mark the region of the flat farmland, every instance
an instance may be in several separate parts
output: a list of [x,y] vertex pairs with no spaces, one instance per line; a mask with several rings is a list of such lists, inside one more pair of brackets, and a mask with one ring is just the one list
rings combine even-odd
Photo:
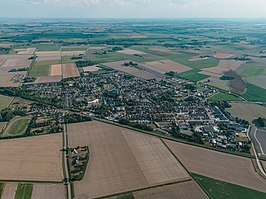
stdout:
[[52,65],[59,64],[59,61],[35,61],[32,65],[31,70],[29,72],[29,76],[31,77],[35,77],[48,76],[50,72],[51,66]]
[[264,75],[255,75],[257,76],[253,76],[245,78],[247,82],[262,88],[265,89],[266,89],[266,76]]
[[62,51],[60,54],[60,51],[37,51],[35,54],[39,57],[60,57],[61,55],[64,56],[70,56],[81,55],[85,53],[85,51]]
[[76,64],[62,64],[62,70],[63,78],[78,77],[80,76],[78,69],[76,66]]
[[35,183],[34,185],[33,183],[33,187],[31,199],[65,199],[65,186],[62,184],[40,184]]
[[29,137],[25,138],[4,140],[0,140],[0,154],[1,162],[5,162],[5,164],[0,164],[0,180],[8,180],[49,181],[55,181],[57,182],[63,180],[62,169],[62,155],[60,150],[62,149],[62,137],[58,133],[53,135],[49,135],[36,137]]
[[20,58],[18,59],[8,59],[0,66],[4,68],[6,67],[11,68],[26,68],[30,66],[32,62],[33,61],[26,58]]
[[147,53],[135,50],[129,49],[123,49],[125,50],[117,51],[118,52],[123,54],[132,55],[144,55],[142,56],[147,55],[149,54]]
[[101,197],[153,186],[173,182],[179,182],[185,180],[190,179],[189,175],[165,146],[158,138],[139,133],[132,130],[127,129],[99,122],[94,121],[90,122],[72,124],[68,125],[69,143],[70,147],[83,146],[89,146],[90,154],[90,158],[87,170],[83,180],[79,182],[74,183],[75,196],[79,199],[82,198],[90,198]]
[[220,52],[216,52],[214,56],[216,58],[220,59],[224,59],[229,58],[234,56],[236,54],[231,54]]
[[248,120],[251,124],[253,120],[258,118],[259,117],[265,117],[266,115],[266,107],[256,104],[250,103],[246,103],[242,102],[244,103],[229,103],[231,104],[231,108],[228,108],[227,111],[232,114],[232,116],[247,120],[247,122]]
[[160,61],[155,61],[142,63],[140,64],[150,69],[160,73],[164,74],[171,71],[178,73],[182,73],[193,69],[191,68],[186,66],[170,60],[158,60]]
[[21,50],[16,54],[28,55],[26,54],[30,55],[34,54],[34,53],[36,50],[36,48],[27,48],[25,49]]
[[14,199],[15,197],[16,192],[17,188],[17,185],[19,184],[15,183],[9,182],[11,183],[5,183],[4,188],[1,199]]
[[126,62],[130,62],[130,60],[124,60],[122,61],[112,62],[101,64],[103,65],[110,68],[124,72],[140,78],[145,79],[155,79],[159,80],[163,79],[153,74],[148,72],[143,69],[141,70],[137,68],[133,67],[127,67],[122,65]]
[[1,110],[8,107],[8,106],[11,102],[13,99],[12,97],[11,97],[0,95],[0,110]]
[[235,184],[262,192],[266,192],[266,181],[257,174],[254,169],[251,159],[233,155],[227,154],[206,149],[198,147],[180,143],[165,140],[165,142],[172,151],[178,158],[186,168],[190,172],[195,173],[212,178]]
[[38,77],[35,81],[34,83],[45,83],[60,82],[62,80],[62,76],[60,75],[56,75],[58,76],[48,76]]
[[216,74],[222,75],[224,72],[237,69],[240,65],[244,63],[244,62],[232,60],[221,60],[218,65],[219,66],[209,68],[205,68],[201,70],[209,72]]
[[62,65],[60,64],[53,64],[55,65],[51,65],[50,74],[48,75],[53,76],[61,76],[62,74]]
[[209,198],[207,196],[194,181],[186,181],[188,182],[176,183],[178,184],[167,185],[162,187],[147,189],[142,191],[138,191],[133,193],[135,199],[174,199],[178,198],[183,199],[196,199],[194,198],[201,199],[205,199]]

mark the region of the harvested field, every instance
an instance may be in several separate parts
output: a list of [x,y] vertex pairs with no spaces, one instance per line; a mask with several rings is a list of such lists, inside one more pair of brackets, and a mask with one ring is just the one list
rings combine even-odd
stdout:
[[171,71],[178,73],[182,73],[193,69],[182,64],[169,60],[158,60],[160,61],[156,61],[141,63],[143,66],[160,73],[163,74],[164,74]]
[[60,61],[60,56],[48,56],[46,57],[37,57],[36,60],[38,62],[53,61]]
[[244,62],[232,60],[221,60],[218,66],[209,68],[204,68],[201,70],[216,74],[221,75],[225,72],[228,71],[237,69],[243,62],[244,64]]
[[235,56],[235,54],[230,54],[219,52],[215,52],[217,53],[213,56],[216,58],[221,59],[225,59]]
[[218,78],[222,75],[219,74],[206,71],[202,71],[198,73],[205,75],[216,78]]
[[127,67],[123,65],[126,62],[130,62],[130,60],[125,60],[121,61],[105,63],[101,64],[103,65],[110,68],[124,72],[140,78],[145,79],[154,79],[161,80],[162,78],[163,77],[159,77],[139,67],[138,68],[132,67]]
[[135,198],[136,199],[178,199],[176,198],[185,199],[196,199],[194,198],[201,199],[205,199],[209,198],[206,195],[194,181],[186,181],[188,182],[184,182],[170,185],[162,186],[164,187],[153,188],[141,191],[135,192],[133,194]]
[[32,195],[31,199],[65,199],[65,188],[63,184],[34,184],[33,187]]
[[266,192],[266,181],[262,178],[255,172],[254,168],[250,159],[242,157],[219,152],[214,151],[198,147],[180,143],[171,141],[165,140],[165,142],[186,168],[190,172],[195,173],[212,178],[249,188],[263,192]]
[[[19,82],[15,82],[13,81],[13,77],[16,76],[12,73],[11,73],[7,75],[0,75],[0,82],[0,87],[17,87],[21,85],[21,83]],[[2,73],[1,69],[0,71],[0,74]]]
[[62,76],[60,75],[56,75],[58,76],[46,76],[38,77],[35,81],[34,83],[45,83],[60,82],[62,80]]
[[142,56],[147,55],[149,54],[147,53],[135,50],[129,49],[123,49],[125,50],[117,51],[118,52],[123,54],[132,55],[144,55]]
[[62,74],[62,65],[60,64],[54,64],[56,65],[51,65],[50,74],[50,76],[61,76]]
[[63,78],[78,77],[80,76],[78,69],[76,66],[76,64],[62,64],[62,70]]
[[266,161],[261,161],[261,163],[265,172],[266,172]]
[[266,89],[266,76],[264,75],[255,75],[257,76],[253,76],[245,78],[247,81],[247,82],[262,88],[265,89]]
[[1,132],[7,123],[8,122],[0,122],[0,134]]
[[33,61],[26,58],[21,58],[19,59],[8,59],[3,63],[1,67],[15,68],[19,69],[20,68],[26,68],[30,66],[32,62]]
[[14,199],[15,197],[16,192],[17,188],[18,183],[17,185],[17,183],[13,183],[9,182],[11,183],[5,183],[3,194],[1,198],[4,199]]
[[240,118],[249,121],[251,124],[253,120],[258,118],[259,117],[265,117],[266,115],[266,107],[264,106],[259,105],[250,103],[246,103],[242,102],[244,103],[230,103],[232,107],[226,110],[232,114],[232,116]]
[[230,91],[235,93],[240,94],[245,93],[246,89],[247,89],[247,85],[245,81],[244,81],[242,77],[235,72],[231,70],[232,71],[225,72],[224,75],[230,77],[235,78],[232,80],[230,80],[228,86],[229,84],[230,90]]
[[35,53],[38,57],[60,57],[61,55],[64,56],[69,56],[82,55],[86,52],[84,51],[62,51],[60,54],[60,51],[39,51]]
[[1,67],[2,63],[3,65],[6,60],[5,58],[1,58],[0,61],[0,65]]
[[93,72],[97,71],[101,69],[102,68],[98,67],[98,65],[96,65],[92,66],[84,67],[82,68],[84,72]]
[[0,47],[7,48],[12,47],[13,44],[2,44],[4,43],[0,44]]
[[62,51],[62,56],[73,56],[84,55],[85,53],[85,51]]
[[164,53],[171,53],[175,52],[175,50],[166,48],[157,47],[154,47],[150,48],[150,50],[159,52]]
[[35,53],[36,49],[37,48],[28,48],[20,50],[17,54],[27,55],[31,55]]
[[5,164],[0,164],[0,180],[8,180],[49,181],[60,181],[63,179],[62,168],[62,152],[60,151],[62,148],[62,138],[60,134],[56,134],[52,135],[47,135],[43,136],[22,138],[18,139],[0,140],[0,154],[1,162],[5,162]]
[[189,175],[170,152],[158,138],[140,133],[127,129],[99,122],[94,121],[90,122],[72,124],[68,125],[69,142],[70,147],[83,146],[89,146],[90,154],[90,158],[87,170],[83,180],[79,182],[75,182],[74,186],[76,198],[92,198],[111,195],[134,190],[141,188],[168,183],[169,182],[177,182],[190,179]]

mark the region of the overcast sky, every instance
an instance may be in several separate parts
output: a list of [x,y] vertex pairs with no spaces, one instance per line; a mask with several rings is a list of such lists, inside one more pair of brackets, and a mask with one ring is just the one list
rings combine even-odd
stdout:
[[0,0],[0,17],[10,17],[15,18],[19,17],[52,18],[58,18],[56,17],[65,18],[266,18],[266,0]]

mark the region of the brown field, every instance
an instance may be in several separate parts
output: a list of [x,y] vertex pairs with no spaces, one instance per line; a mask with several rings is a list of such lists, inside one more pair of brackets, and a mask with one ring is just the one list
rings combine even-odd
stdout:
[[244,63],[244,62],[232,60],[221,60],[217,67],[205,68],[201,70],[205,71],[210,72],[215,74],[222,75],[224,72],[237,69],[240,65]]
[[1,73],[4,72],[0,70],[0,82],[0,86],[5,87],[17,87],[21,85],[21,83],[17,82],[15,82],[11,79],[13,78],[15,74],[11,73],[10,74],[6,74],[2,75]]
[[0,66],[4,68],[6,67],[13,68],[25,68],[30,66],[32,62],[33,61],[26,58],[20,58],[18,59],[8,59]]
[[76,64],[62,64],[62,70],[63,78],[78,77],[80,76],[78,69],[76,66]]
[[34,83],[47,83],[56,82],[60,82],[62,80],[62,76],[60,75],[56,75],[58,76],[46,76],[38,77],[35,81]]
[[135,50],[129,49],[123,49],[125,50],[117,51],[118,52],[123,54],[132,55],[136,55],[134,54],[141,55],[148,55],[148,53],[143,52]]
[[0,65],[1,67],[2,63],[3,65],[6,60],[5,58],[1,58],[0,61]]
[[36,60],[37,62],[48,61],[59,61],[60,60],[60,56],[49,56],[45,57],[37,57]]
[[196,173],[205,176],[216,179],[235,184],[253,189],[259,191],[266,192],[266,181],[256,173],[252,164],[251,159],[233,155],[227,154],[206,149],[198,147],[171,141],[165,140],[165,142],[186,168],[190,172]]
[[259,105],[250,103],[230,103],[232,107],[226,110],[229,111],[232,115],[232,116],[247,120],[247,122],[248,120],[251,124],[253,120],[258,118],[259,117],[265,117],[266,115],[266,107],[264,106]]
[[197,183],[191,180],[191,181],[184,182],[170,185],[167,185],[162,187],[147,189],[142,191],[138,191],[133,193],[135,199],[178,199],[176,198],[185,199],[196,199],[194,198],[201,199],[205,199],[209,198],[206,195],[197,184]]
[[9,182],[11,183],[5,183],[4,189],[3,192],[2,197],[0,197],[2,199],[14,199],[15,197],[16,192],[17,188],[18,183],[17,185],[17,183],[13,183]]
[[62,74],[62,65],[60,64],[54,64],[56,65],[51,65],[50,72],[50,76],[61,76]]
[[0,154],[1,162],[4,162],[4,164],[0,164],[0,180],[9,180],[50,181],[61,181],[63,177],[62,172],[62,152],[60,151],[62,148],[62,138],[60,134],[53,134],[55,135],[50,135],[35,137],[29,137],[25,138],[4,140],[0,140]]
[[33,186],[32,196],[31,199],[65,199],[65,188],[63,184],[39,184],[35,183]]
[[229,84],[228,84],[230,88],[230,91],[235,93],[240,94],[245,93],[246,89],[247,89],[247,85],[243,78],[235,72],[231,70],[232,71],[228,71],[223,74],[230,77],[233,77],[234,79],[229,81]]
[[[228,81],[221,80],[218,78],[212,77],[208,77],[210,78],[205,79],[199,82],[205,83],[212,86],[228,91],[231,89],[229,88],[227,83]],[[209,79],[209,83],[208,81]]]
[[110,68],[124,72],[140,78],[145,79],[155,79],[159,80],[163,79],[159,77],[154,75],[154,74],[148,72],[144,70],[141,70],[137,68],[133,67],[126,67],[122,65],[126,62],[130,62],[130,60],[124,60],[122,61],[112,62],[101,64],[103,65]]
[[176,62],[169,60],[158,60],[160,61],[156,61],[141,63],[143,66],[160,73],[165,74],[167,72],[174,71],[172,72],[182,73],[193,69],[191,68]]
[[230,54],[219,52],[215,52],[217,53],[213,56],[216,58],[221,59],[225,59],[235,56],[235,54]]
[[74,187],[76,198],[92,198],[110,195],[152,186],[159,185],[171,182],[178,182],[191,178],[188,174],[166,147],[164,145],[160,139],[127,129],[99,122],[94,121],[90,122],[72,124],[68,125],[69,143],[70,147],[83,146],[89,146],[90,154],[89,164],[83,180],[74,183]]
[[84,72],[93,72],[97,71],[101,69],[102,68],[98,67],[98,65],[96,65],[92,66],[84,67],[82,68]]

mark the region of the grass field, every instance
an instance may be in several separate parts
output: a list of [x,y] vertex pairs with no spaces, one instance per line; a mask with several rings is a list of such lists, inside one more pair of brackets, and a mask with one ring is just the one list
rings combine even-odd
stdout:
[[2,196],[5,184],[1,183],[0,184],[0,199],[1,197]]
[[245,92],[242,96],[249,101],[255,101],[262,102],[266,102],[266,89],[261,88],[252,84],[248,84],[246,94]]
[[209,76],[198,73],[201,71],[197,69],[194,69],[183,73],[178,74],[175,76],[182,78],[196,82],[200,81],[209,77]]
[[30,119],[29,117],[23,117],[21,118],[16,118],[12,121],[11,121],[6,130],[6,132],[3,132],[7,135],[20,135],[24,133],[26,129]]
[[18,184],[17,190],[16,192],[15,199],[31,199],[32,192],[33,186],[32,184]]
[[33,77],[48,76],[50,71],[50,66],[54,64],[59,64],[59,61],[42,61],[38,62],[34,62],[34,65],[33,63],[32,68],[29,72],[28,76]]
[[222,92],[219,92],[219,93],[211,97],[209,100],[214,101],[242,101],[242,99],[241,98],[231,94]]
[[247,188],[237,185],[210,178],[196,174],[193,173],[192,175],[195,180],[201,185],[206,192],[210,195],[211,199],[227,199],[225,198],[232,199],[240,199],[238,198],[245,199],[252,199],[250,198],[257,199],[265,199],[266,197],[266,193],[261,192]]
[[13,98],[1,95],[0,96],[0,110],[1,110],[8,107],[8,106],[12,100]]
[[241,76],[246,77],[254,76],[256,75],[260,75],[262,74],[264,70],[261,68],[251,67],[253,68],[249,67],[251,68],[248,68],[241,73]]

